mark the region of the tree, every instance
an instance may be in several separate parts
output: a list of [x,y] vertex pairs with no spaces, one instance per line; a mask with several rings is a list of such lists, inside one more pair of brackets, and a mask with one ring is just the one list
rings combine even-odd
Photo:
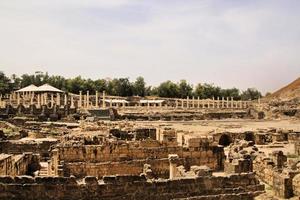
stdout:
[[181,80],[178,85],[179,93],[179,97],[182,98],[186,98],[188,96],[192,96],[192,93],[193,89],[192,85],[188,84],[186,80]]
[[137,77],[136,81],[133,84],[133,94],[136,95],[143,97],[145,96],[146,88],[146,84],[143,77]]
[[248,88],[248,89],[242,92],[241,97],[242,100],[254,100],[262,97],[261,93],[256,89],[254,88]]
[[240,93],[239,89],[235,88],[230,88],[232,89],[222,89],[221,92],[220,96],[223,97],[229,97],[229,98],[233,97],[234,100],[240,100],[241,96],[240,98]]
[[1,94],[5,94],[10,92],[10,83],[11,83],[9,78],[1,71],[0,72],[0,92]]
[[158,95],[158,96],[162,97],[166,97],[173,98],[181,96],[179,94],[179,90],[178,85],[169,80],[168,81],[161,83],[157,89]]
[[217,87],[212,84],[209,84],[206,83],[202,84],[198,84],[195,89],[194,94],[194,95],[199,97],[203,99],[215,97],[221,96],[221,88],[219,87]]

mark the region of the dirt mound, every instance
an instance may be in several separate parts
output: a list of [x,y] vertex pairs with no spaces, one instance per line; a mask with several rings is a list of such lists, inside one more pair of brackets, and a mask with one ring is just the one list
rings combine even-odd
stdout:
[[269,96],[268,95],[267,99],[275,99],[286,100],[290,100],[296,98],[300,98],[300,77],[294,81],[286,86],[273,93]]

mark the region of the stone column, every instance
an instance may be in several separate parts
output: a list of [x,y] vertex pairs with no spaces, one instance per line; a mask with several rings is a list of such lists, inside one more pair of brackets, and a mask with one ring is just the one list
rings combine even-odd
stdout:
[[212,107],[215,108],[215,100],[213,96],[212,99]]
[[64,94],[64,106],[67,106],[68,102],[67,98],[67,94]]
[[105,91],[103,91],[103,94],[102,99],[103,97],[102,102],[102,107],[105,108],[106,107],[105,96]]
[[79,97],[78,108],[81,108],[82,106],[82,91],[79,91]]
[[17,106],[21,105],[20,104],[20,93],[18,91],[17,96]]
[[74,104],[74,100],[73,95],[70,96],[71,100],[71,107],[70,105],[71,108],[75,108]]
[[184,101],[185,100],[181,99],[181,106],[182,110],[184,107]]
[[169,154],[168,157],[170,166],[170,170],[169,179],[171,180],[175,178],[177,174],[177,165],[179,158],[177,154]]
[[95,107],[98,108],[98,91],[96,91],[95,98]]
[[229,97],[227,97],[226,102],[226,108],[229,108]]
[[187,104],[187,108],[189,108],[189,97],[188,95],[186,100]]
[[195,108],[195,99],[193,95],[192,100],[192,107]]
[[57,176],[58,174],[58,162],[59,164],[58,155],[58,151],[59,150],[56,149],[52,150],[52,161],[53,165],[52,163],[54,170],[54,176]]
[[126,105],[125,99],[122,103],[122,105],[125,109],[125,103]]
[[211,99],[208,99],[207,102],[208,108],[210,108],[210,103]]
[[45,93],[44,96],[44,104],[47,105],[48,101],[48,93]]
[[56,105],[60,107],[60,93],[57,93],[56,101]]
[[243,108],[242,104],[242,100],[239,101],[240,106],[239,104],[240,108]]
[[224,97],[222,97],[221,107],[224,108]]
[[89,96],[89,92],[88,90],[86,96],[87,96],[86,100],[87,99],[86,103],[87,105],[86,106],[88,110],[90,107],[90,105],[89,98],[90,100]]
[[41,106],[40,98],[40,94],[37,94],[37,107],[40,108]]
[[112,108],[112,99],[110,99],[110,108]]
[[51,94],[51,108],[53,108],[54,104],[54,96],[52,92]]
[[218,95],[217,100],[217,108],[220,108],[220,99]]
[[198,95],[197,100],[197,106],[199,110],[200,108],[200,97]]
[[178,107],[178,100],[176,98],[175,103],[175,109],[179,108]]
[[150,108],[150,104],[148,99],[147,101],[147,106],[148,110]]
[[233,108],[233,97],[231,97],[231,108]]

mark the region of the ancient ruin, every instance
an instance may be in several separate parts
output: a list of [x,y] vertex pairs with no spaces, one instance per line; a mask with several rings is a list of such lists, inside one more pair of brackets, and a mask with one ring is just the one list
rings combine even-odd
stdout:
[[[253,101],[235,101],[229,98],[215,97],[211,99],[201,99],[190,96],[186,99],[154,98],[125,98],[106,95],[105,92],[94,95],[84,94],[69,94],[47,85],[40,87],[31,86],[1,97],[0,148],[0,199],[75,199],[125,199],[213,199],[232,200],[245,199],[292,198],[300,195],[300,153],[299,100],[291,99],[285,101],[269,97]],[[291,114],[291,108],[285,105],[292,106],[295,114]]]

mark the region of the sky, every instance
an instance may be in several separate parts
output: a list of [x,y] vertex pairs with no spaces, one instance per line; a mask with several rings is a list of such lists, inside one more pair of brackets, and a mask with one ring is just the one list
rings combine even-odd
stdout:
[[294,80],[300,76],[300,0],[140,0],[0,0],[0,70],[8,75],[15,74],[20,75],[26,73],[32,74],[36,71],[47,72],[51,75],[61,75],[67,77],[74,77],[79,75],[85,78],[112,78],[129,77],[133,82],[137,76],[143,76],[148,84],[155,85],[167,80],[178,81],[185,79],[192,84],[208,82],[226,88],[236,87],[243,90],[250,87],[254,87],[263,92],[274,91]]

